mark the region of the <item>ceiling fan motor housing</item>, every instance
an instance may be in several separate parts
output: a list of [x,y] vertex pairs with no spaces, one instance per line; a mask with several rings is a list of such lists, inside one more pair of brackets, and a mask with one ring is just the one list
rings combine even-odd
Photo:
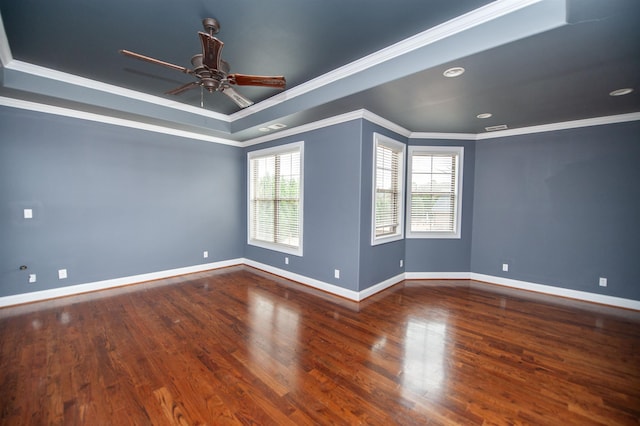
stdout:
[[219,79],[211,78],[212,77],[201,78],[202,85],[204,88],[210,92],[214,92],[215,91],[219,88],[220,84],[221,83]]

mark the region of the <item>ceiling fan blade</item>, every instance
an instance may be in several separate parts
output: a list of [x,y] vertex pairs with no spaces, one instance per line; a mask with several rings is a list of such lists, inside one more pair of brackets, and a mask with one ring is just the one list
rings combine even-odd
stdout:
[[255,86],[270,87],[284,89],[286,85],[285,77],[281,76],[263,76],[251,75],[239,74],[235,73],[228,76],[228,79],[230,83],[242,86]]
[[171,95],[177,95],[182,93],[192,88],[200,86],[200,82],[198,81],[194,81],[181,86],[174,89],[164,93]]
[[220,90],[222,93],[226,95],[231,99],[239,106],[242,108],[245,108],[254,104],[254,102],[248,99],[241,95],[232,88],[227,86]]
[[163,66],[180,71],[187,74],[194,74],[194,72],[187,68],[160,60],[143,55],[123,49],[119,51],[123,55],[131,57],[144,61]]
[[198,32],[201,42],[202,46],[203,58],[203,64],[209,68],[215,70],[219,70],[220,68],[221,53],[224,43],[215,37],[209,34],[202,32]]

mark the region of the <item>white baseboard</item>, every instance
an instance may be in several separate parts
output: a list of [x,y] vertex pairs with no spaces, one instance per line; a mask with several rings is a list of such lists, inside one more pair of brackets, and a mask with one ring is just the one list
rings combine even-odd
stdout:
[[640,301],[605,295],[540,284],[493,276],[475,273],[470,273],[469,279],[482,282],[546,294],[596,303],[635,310],[640,310]]
[[401,273],[384,281],[367,288],[359,292],[359,301],[364,300],[364,299],[382,291],[404,280],[405,278],[405,274]]
[[357,301],[361,300],[359,292],[347,289],[328,283],[288,271],[268,265],[248,259],[243,259],[244,264],[285,278],[289,279],[326,292],[343,297],[350,300]]
[[210,270],[230,266],[242,264],[245,259],[234,259],[217,262],[197,265],[150,273],[93,282],[39,291],[0,297],[0,307],[10,306],[85,293],[95,291],[102,290],[149,281]]
[[471,280],[513,288],[629,309],[640,311],[640,301],[540,284],[469,272],[404,272],[361,291],[351,290],[245,258],[238,258],[229,260],[119,278],[63,287],[47,290],[0,297],[0,308],[15,305],[74,295],[171,277],[244,264],[303,284],[353,301],[359,302],[396,284],[406,279],[417,280],[434,280],[438,279],[459,280]]
[[407,279],[428,280],[434,280],[439,279],[448,280],[455,279],[466,280],[470,279],[470,272],[405,272],[404,276],[406,280]]

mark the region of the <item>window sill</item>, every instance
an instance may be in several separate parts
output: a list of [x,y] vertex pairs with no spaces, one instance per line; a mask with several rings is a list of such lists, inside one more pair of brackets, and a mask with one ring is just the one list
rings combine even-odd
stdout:
[[271,243],[263,241],[255,240],[248,240],[247,243],[249,245],[283,253],[302,257],[303,254],[302,247],[297,247],[299,248],[279,244]]
[[401,240],[405,239],[403,234],[397,234],[395,235],[387,236],[383,237],[379,237],[375,238],[371,241],[371,245],[374,246],[392,242]]

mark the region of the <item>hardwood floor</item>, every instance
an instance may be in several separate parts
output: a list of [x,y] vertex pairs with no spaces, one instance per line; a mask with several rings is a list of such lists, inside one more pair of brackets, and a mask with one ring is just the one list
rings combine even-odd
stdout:
[[242,266],[101,292],[8,308],[0,309],[0,423],[9,425],[80,424],[92,425],[235,424],[278,425],[364,424],[371,425],[456,424],[614,425],[640,423],[640,313],[463,281],[406,281],[357,304]]

